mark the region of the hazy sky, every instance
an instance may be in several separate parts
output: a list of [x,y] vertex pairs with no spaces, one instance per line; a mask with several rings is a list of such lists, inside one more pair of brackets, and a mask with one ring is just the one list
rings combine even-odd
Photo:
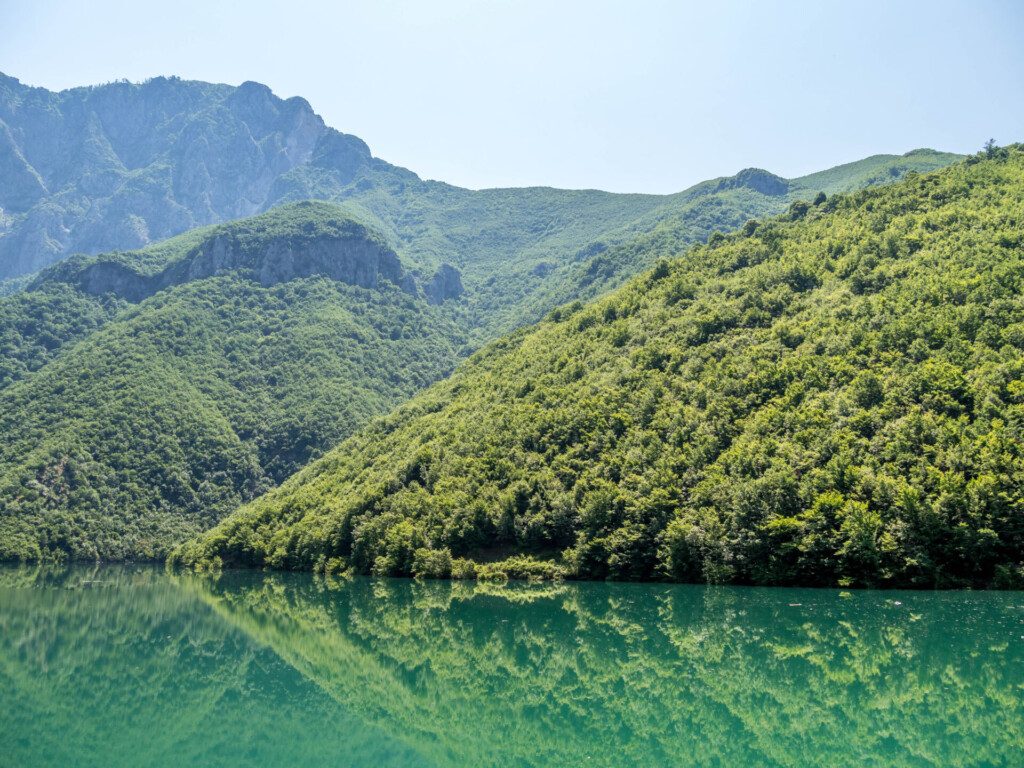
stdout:
[[302,95],[335,128],[364,138],[376,155],[421,174],[469,187],[543,185],[668,193],[754,164],[790,177],[878,152],[901,152],[921,146],[975,152],[990,135],[1002,143],[1024,140],[1024,3],[1017,0],[847,2],[601,2],[445,0],[340,2],[174,0],[170,2],[0,0],[0,70],[30,84],[56,89],[126,78],[136,81],[160,74],[231,83],[257,79],[282,96]]

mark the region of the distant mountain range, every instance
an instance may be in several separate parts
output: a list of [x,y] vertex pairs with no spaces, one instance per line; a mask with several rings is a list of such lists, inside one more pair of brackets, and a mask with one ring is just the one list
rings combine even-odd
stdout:
[[463,272],[465,282],[479,288],[468,307],[475,325],[504,330],[522,323],[521,306],[509,306],[495,276],[517,280],[522,300],[563,282],[565,264],[648,231],[665,218],[685,218],[695,241],[717,228],[726,231],[754,216],[778,212],[792,200],[822,191],[831,194],[898,178],[908,170],[927,171],[949,163],[957,156],[920,149],[903,156],[878,156],[796,180],[786,180],[756,169],[701,184],[675,195],[631,195],[536,188],[473,191],[419,178],[416,174],[373,157],[364,141],[328,127],[303,98],[279,99],[265,86],[250,81],[237,87],[159,77],[141,84],[119,82],[53,93],[0,74],[0,254],[0,281],[32,273],[69,255],[136,249],[196,227],[257,214],[285,202],[314,199],[348,202],[352,214],[382,232],[413,269],[431,276],[446,262]]

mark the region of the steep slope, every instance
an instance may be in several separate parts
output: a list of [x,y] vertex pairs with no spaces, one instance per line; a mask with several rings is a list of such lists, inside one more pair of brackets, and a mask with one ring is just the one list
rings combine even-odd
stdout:
[[[0,165],[12,169],[0,194],[3,225],[0,230],[0,278],[32,272],[72,252],[93,252],[138,247],[200,225],[253,214],[264,209],[267,193],[276,177],[310,158],[318,142],[330,132],[303,99],[278,100],[265,86],[248,82],[238,88],[159,77],[140,86],[123,82],[56,93],[23,85],[15,79],[0,74]],[[368,153],[360,140],[338,134],[334,140]]]
[[789,215],[713,239],[594,303],[556,309],[544,323],[490,345],[449,378],[341,444],[338,448],[177,553],[177,562],[265,564],[280,567],[345,567],[385,574],[471,574],[473,564],[451,559],[529,552],[556,561],[535,570],[596,577],[819,584],[994,585],[1020,582],[1024,573],[1024,149],[1017,147],[887,187],[791,208]]
[[7,352],[0,373],[0,558],[56,556],[115,558],[161,557],[171,546],[204,529],[243,502],[274,485],[359,426],[450,371],[464,338],[443,304],[433,306],[382,239],[333,205],[308,203],[283,207],[258,217],[189,234],[146,251],[68,260],[43,274],[31,290],[0,300],[0,341]]

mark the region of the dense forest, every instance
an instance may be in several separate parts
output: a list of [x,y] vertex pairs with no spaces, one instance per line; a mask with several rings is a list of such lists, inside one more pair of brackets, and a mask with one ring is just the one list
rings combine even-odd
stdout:
[[[6,286],[0,314],[0,559],[155,559],[280,482],[369,421],[442,377],[478,346],[569,301],[598,295],[656,262],[748,219],[784,210],[797,196],[891,181],[908,172],[946,165],[956,156],[921,149],[903,156],[876,156],[790,182],[754,168],[666,197],[542,189],[471,192],[430,181],[376,161],[359,166],[377,181],[345,185],[331,173],[300,194],[341,199],[342,203],[303,200],[278,206],[257,216],[201,227],[138,250],[76,255]],[[144,93],[159,101],[167,95],[155,85],[126,89],[125,99]],[[187,84],[165,83],[166,89],[197,95]],[[102,89],[73,98],[101,99]]]
[[246,564],[423,576],[557,576],[778,584],[953,586],[1020,586],[1024,572],[1024,147],[990,148],[960,164],[880,188],[794,203],[781,218],[749,222],[733,235],[717,235],[594,302],[560,306],[536,327],[514,333],[479,352],[449,378],[363,430],[175,555],[174,562],[192,565]]
[[[259,217],[190,234],[140,253],[118,253],[63,262],[40,277],[34,288],[0,300],[0,436],[0,558],[155,558],[283,479],[360,426],[451,370],[464,336],[441,305],[432,305],[407,278],[396,255],[334,205],[303,204],[283,207]],[[138,301],[125,299],[156,279],[163,281],[159,291]]]

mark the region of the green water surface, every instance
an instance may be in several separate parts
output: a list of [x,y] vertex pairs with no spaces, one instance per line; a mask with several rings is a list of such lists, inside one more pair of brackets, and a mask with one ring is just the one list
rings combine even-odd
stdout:
[[1024,766],[1024,593],[886,592],[579,583],[539,586],[381,580],[326,580],[306,574],[227,572],[217,578],[174,576],[149,567],[0,568],[0,766],[558,766]]

